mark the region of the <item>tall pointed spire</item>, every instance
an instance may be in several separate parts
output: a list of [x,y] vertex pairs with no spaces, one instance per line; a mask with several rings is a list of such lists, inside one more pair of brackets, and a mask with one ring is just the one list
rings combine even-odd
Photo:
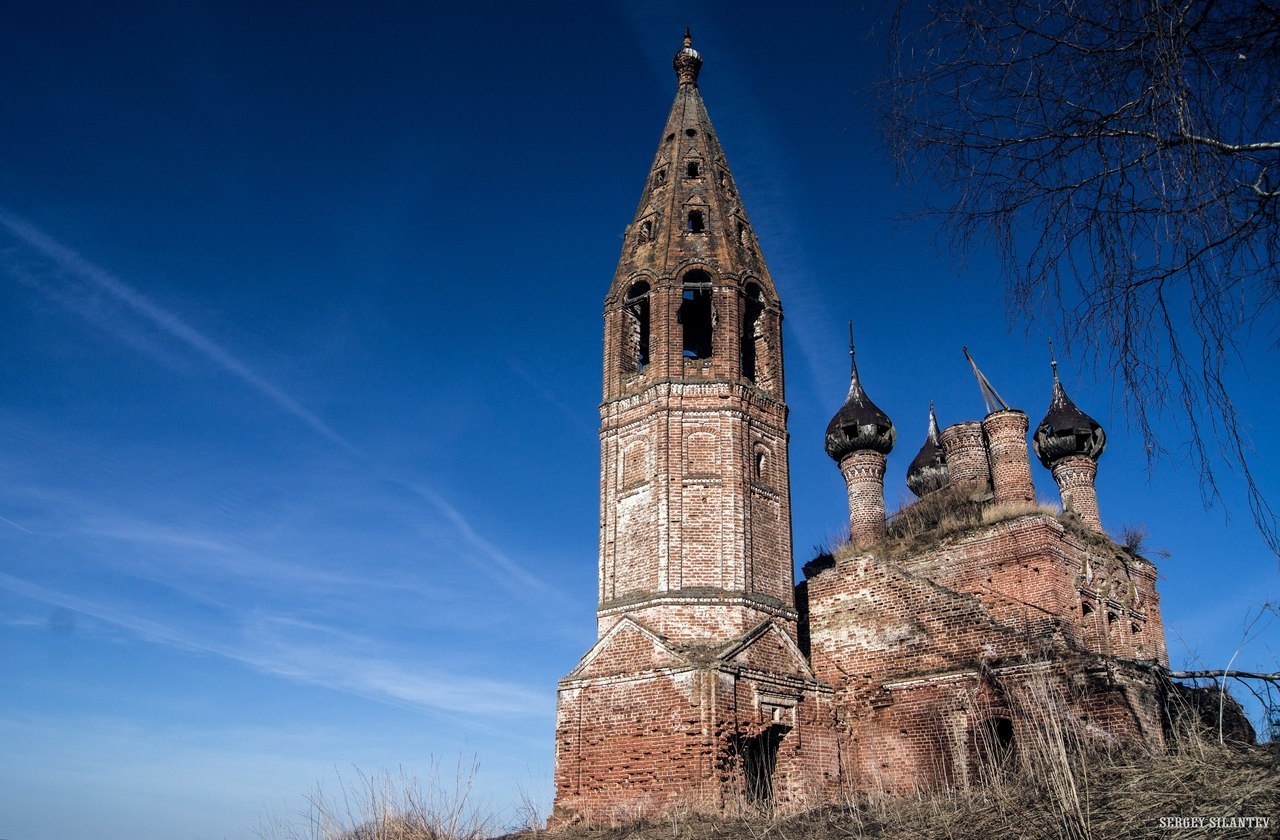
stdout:
[[618,275],[629,277],[641,271],[658,276],[670,274],[691,263],[703,263],[721,271],[756,275],[767,298],[777,297],[727,161],[699,91],[698,78],[703,61],[686,30],[682,47],[675,53],[673,64],[679,84],[633,220],[626,231]]
[[[602,634],[624,613],[673,638],[698,641],[738,626],[743,632],[761,621],[760,605],[767,602],[781,621],[794,623],[787,438],[782,357],[781,305],[746,219],[732,176],[695,81],[702,62],[687,31],[673,62],[679,83],[605,302],[603,402],[601,406],[602,504],[599,628]],[[696,622],[666,599],[688,589],[701,604]],[[715,491],[694,496],[689,478],[714,481]],[[737,528],[706,525],[735,521]],[[768,507],[758,500],[767,487]]]

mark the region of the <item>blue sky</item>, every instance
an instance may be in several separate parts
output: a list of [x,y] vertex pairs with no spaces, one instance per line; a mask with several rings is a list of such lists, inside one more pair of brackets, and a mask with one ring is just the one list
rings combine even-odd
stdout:
[[[0,38],[0,628],[0,836],[12,840],[249,837],[262,819],[297,812],[308,789],[336,773],[479,760],[479,794],[507,820],[521,790],[549,799],[555,684],[594,640],[602,301],[676,87],[669,63],[687,21],[706,60],[700,84],[784,303],[796,561],[847,525],[843,484],[822,450],[822,431],[846,392],[845,320],[855,319],[863,384],[900,428],[885,493],[891,508],[907,496],[901,476],[923,437],[930,398],[943,424],[982,416],[982,399],[959,350],[966,343],[1004,397],[1039,420],[1050,394],[1044,332],[1038,324],[1009,324],[994,262],[982,251],[962,265],[938,246],[930,223],[901,221],[913,205],[878,144],[868,93],[883,54],[866,10],[747,4],[602,3],[570,9],[534,4],[44,4],[9,8]],[[1226,664],[1251,608],[1280,596],[1277,563],[1251,525],[1238,481],[1224,476],[1226,507],[1206,511],[1172,426],[1173,456],[1149,475],[1104,373],[1064,358],[1067,389],[1110,433],[1097,484],[1105,526],[1144,525],[1159,550],[1164,614],[1174,663]],[[1258,428],[1256,474],[1278,499],[1274,334],[1254,335],[1235,374],[1239,406]],[[1236,666],[1275,669],[1280,632],[1274,625],[1242,651]],[[1051,478],[1035,465],[1039,494],[1056,498]]]

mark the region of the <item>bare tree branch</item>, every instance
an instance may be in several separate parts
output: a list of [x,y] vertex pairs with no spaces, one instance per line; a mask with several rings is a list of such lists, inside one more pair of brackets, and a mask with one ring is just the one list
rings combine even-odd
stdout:
[[950,189],[929,191],[925,212],[940,217],[953,246],[963,249],[994,243],[1006,274],[1009,300],[1019,315],[1049,324],[1067,346],[1089,355],[1098,369],[1117,373],[1123,402],[1152,460],[1171,451],[1169,416],[1181,416],[1182,443],[1198,471],[1206,505],[1219,501],[1218,472],[1224,466],[1244,477],[1253,518],[1272,551],[1280,558],[1280,518],[1263,495],[1251,466],[1253,447],[1229,389],[1239,368],[1241,344],[1256,326],[1276,330],[1280,292],[1280,178],[1280,79],[1280,8],[1275,0],[931,0],[925,5],[896,0],[891,17],[891,56],[882,117],[887,138],[904,176],[919,171]]
[[1252,672],[1227,669],[1223,670],[1171,671],[1168,676],[1175,679],[1247,679],[1267,681],[1280,686],[1280,672],[1269,673],[1261,672]]

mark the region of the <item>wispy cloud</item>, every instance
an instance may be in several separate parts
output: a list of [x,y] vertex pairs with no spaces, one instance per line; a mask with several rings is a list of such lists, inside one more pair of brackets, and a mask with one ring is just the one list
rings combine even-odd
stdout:
[[236,661],[267,674],[342,691],[388,703],[467,717],[522,717],[546,712],[546,693],[504,681],[447,672],[418,664],[408,665],[368,654],[378,648],[374,641],[312,623],[258,615],[238,629],[243,639],[237,642],[217,641],[210,632],[175,626],[139,615],[133,609],[93,600],[48,588],[0,571],[0,587],[17,595],[79,613],[119,627],[146,641],[180,649],[211,654]]
[[17,530],[32,536],[33,532],[6,517],[0,516],[0,522],[3,522]]
[[592,435],[596,434],[596,429],[585,419],[583,413],[575,410],[533,375],[518,360],[512,359],[508,363],[512,370],[536,393],[561,414],[576,426]]
[[223,347],[177,316],[155,303],[140,292],[27,221],[0,208],[0,225],[7,229],[16,239],[54,263],[57,267],[102,292],[154,327],[169,335],[224,370],[327,439],[350,451],[357,451],[355,447],[310,410],[274,384],[268,381]]
[[[450,522],[467,543],[479,552],[493,567],[487,574],[505,588],[512,592],[523,593],[525,597],[549,596],[561,603],[569,603],[565,593],[529,572],[474,529],[466,518],[450,503],[439,494],[428,487],[407,485],[414,492],[429,503]],[[489,569],[482,560],[477,563],[481,569]]]
[[[524,568],[491,542],[480,535],[462,513],[436,491],[389,474],[368,455],[348,441],[320,417],[276,385],[268,381],[235,355],[173,313],[160,306],[139,291],[26,220],[0,208],[0,225],[19,242],[93,290],[102,293],[150,326],[171,337],[238,379],[264,398],[326,439],[357,456],[374,472],[403,487],[429,502],[484,559],[479,565],[500,584],[517,593],[532,597],[545,596],[562,599],[562,593]],[[138,333],[130,343],[146,342],[147,338]],[[36,284],[46,295],[52,292]],[[12,265],[0,265],[12,271]],[[102,305],[82,302],[86,306]]]

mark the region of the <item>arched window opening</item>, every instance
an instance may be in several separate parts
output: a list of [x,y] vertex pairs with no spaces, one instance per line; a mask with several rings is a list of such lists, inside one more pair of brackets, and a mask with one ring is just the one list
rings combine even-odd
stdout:
[[767,475],[768,459],[768,450],[763,444],[757,444],[754,451],[754,478],[758,481],[764,481]]
[[697,133],[696,129],[690,128],[685,130],[686,136],[690,137],[694,137]]
[[1094,610],[1093,606],[1090,603],[1086,602],[1082,604],[1082,615],[1087,616],[1093,614]]
[[705,231],[705,218],[702,210],[690,210],[688,214],[688,231],[692,233],[701,233]]
[[763,295],[759,285],[750,282],[745,289],[746,299],[744,303],[741,336],[741,361],[743,377],[753,383],[757,382],[759,370],[759,360],[762,341],[762,316],[764,312]]
[[692,359],[704,359],[712,357],[713,315],[711,278],[705,271],[694,270],[687,273],[684,278],[682,299],[678,313],[678,320],[682,327],[683,335],[683,356]]
[[687,163],[686,170],[687,177],[692,178],[699,177],[699,163],[695,161],[691,161]]
[[622,363],[625,372],[642,372],[649,363],[650,343],[650,317],[649,284],[643,280],[632,285],[627,292],[623,310]]

